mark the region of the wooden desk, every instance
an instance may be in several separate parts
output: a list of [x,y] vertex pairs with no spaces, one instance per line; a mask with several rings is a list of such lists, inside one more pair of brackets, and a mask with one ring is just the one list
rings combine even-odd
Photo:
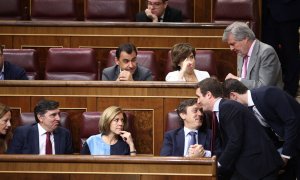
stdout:
[[223,79],[229,72],[236,73],[236,56],[229,49],[227,44],[222,42],[222,36],[226,25],[222,24],[208,23],[167,23],[117,22],[95,22],[73,21],[0,21],[0,42],[8,48],[32,48],[37,50],[40,64],[40,73],[43,78],[43,76],[48,49],[52,47],[90,47],[95,49],[100,66],[100,70],[106,67],[106,61],[108,56],[109,50],[114,49],[124,42],[132,42],[140,49],[149,50],[153,50],[156,56],[158,68],[160,72],[164,72],[168,52],[174,44],[182,42],[190,43],[197,49],[210,49],[215,51],[215,58],[217,62],[218,74],[219,79]]
[[1,179],[23,179],[28,178],[32,180],[35,179],[51,179],[55,178],[61,180],[94,179],[125,179],[144,180],[157,179],[162,180],[181,179],[216,180],[216,161],[211,158],[193,158],[195,159],[180,157],[165,157],[137,156],[133,157],[129,156],[101,156],[71,155],[67,156],[61,155],[45,155],[41,156],[37,155],[0,155],[0,175]]
[[19,125],[20,112],[32,112],[36,103],[42,98],[51,99],[60,102],[61,111],[65,111],[69,113],[70,121],[70,128],[72,135],[75,152],[79,152],[80,143],[80,139],[79,135],[80,131],[81,113],[88,111],[102,111],[109,106],[114,105],[120,106],[125,110],[130,112],[135,116],[134,125],[135,132],[138,136],[135,137],[136,147],[139,153],[154,155],[159,155],[160,150],[163,139],[165,120],[167,113],[174,110],[178,105],[181,100],[189,98],[196,98],[194,86],[194,83],[148,82],[141,82],[87,81],[39,81],[0,81],[0,102],[9,105],[13,110],[13,115],[12,123],[13,129]]

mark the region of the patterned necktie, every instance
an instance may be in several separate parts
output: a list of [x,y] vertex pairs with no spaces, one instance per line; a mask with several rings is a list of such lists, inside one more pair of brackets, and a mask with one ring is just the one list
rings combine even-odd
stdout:
[[245,78],[246,78],[247,73],[248,59],[249,59],[247,55],[243,58],[242,76],[240,77]]
[[0,80],[4,80],[4,73],[2,72],[0,72]]
[[191,130],[188,134],[192,137],[191,138],[189,142],[189,146],[188,147],[190,147],[192,145],[196,144],[196,137],[197,133],[192,131]]
[[44,154],[52,154],[52,144],[50,138],[51,133],[50,132],[46,132],[46,153]]

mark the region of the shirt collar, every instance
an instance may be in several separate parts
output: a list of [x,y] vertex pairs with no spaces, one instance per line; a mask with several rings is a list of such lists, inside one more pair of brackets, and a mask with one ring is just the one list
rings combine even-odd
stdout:
[[250,90],[247,90],[247,97],[248,103],[248,107],[254,106],[254,104]]
[[192,130],[186,127],[184,127],[184,131],[185,137],[189,134],[188,133],[192,131],[197,133],[198,135],[198,130]]
[[249,52],[248,50],[247,56],[250,57],[252,53],[256,40],[254,40],[250,47]]
[[213,109],[212,111],[215,112],[219,112],[219,105],[222,98],[217,98],[217,99],[214,104]]
[[43,135],[47,132],[38,122],[38,126],[39,136]]

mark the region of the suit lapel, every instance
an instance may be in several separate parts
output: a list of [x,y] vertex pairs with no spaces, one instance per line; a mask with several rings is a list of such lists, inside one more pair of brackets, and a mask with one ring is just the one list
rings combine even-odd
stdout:
[[250,59],[247,70],[246,78],[249,79],[250,79],[250,74],[254,66],[255,65],[258,58],[258,56],[257,56],[260,44],[260,43],[257,39],[254,45],[252,53],[250,57]]
[[181,128],[176,135],[176,147],[178,150],[178,154],[175,155],[185,156],[184,155],[184,146],[185,142],[184,138],[185,140],[184,134],[184,130],[185,129]]
[[58,128],[60,127],[56,128],[53,132],[54,137],[55,149],[55,154],[61,154],[60,149],[61,149],[60,146],[61,143],[59,142],[61,141],[60,134]]
[[32,146],[33,154],[37,154],[41,153],[39,151],[39,135],[37,122],[34,126],[33,124],[32,133],[32,137],[28,138],[32,140],[31,142],[33,143]]

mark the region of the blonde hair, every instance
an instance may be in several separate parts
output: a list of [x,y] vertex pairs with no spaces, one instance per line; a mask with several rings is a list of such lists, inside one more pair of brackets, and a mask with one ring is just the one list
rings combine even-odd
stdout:
[[99,120],[99,132],[103,134],[108,134],[110,131],[110,125],[112,121],[115,117],[117,115],[121,113],[123,114],[124,120],[124,129],[128,128],[127,127],[127,119],[126,115],[120,107],[116,106],[111,106],[107,108],[103,111],[103,112]]
[[[10,131],[5,135],[0,135],[0,154],[2,154],[6,152],[7,148],[7,143],[10,139],[12,136],[11,131]],[[2,118],[7,112],[11,112],[11,111],[10,107],[1,103],[0,104],[0,118]]]

